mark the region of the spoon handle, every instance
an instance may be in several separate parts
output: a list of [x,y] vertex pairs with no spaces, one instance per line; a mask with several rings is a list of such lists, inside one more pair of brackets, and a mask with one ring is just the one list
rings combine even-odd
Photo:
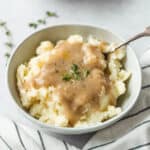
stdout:
[[130,43],[142,37],[149,36],[150,36],[150,27],[147,27],[145,30],[145,31],[135,35],[135,36],[131,38],[117,47],[114,49],[118,49],[129,44]]

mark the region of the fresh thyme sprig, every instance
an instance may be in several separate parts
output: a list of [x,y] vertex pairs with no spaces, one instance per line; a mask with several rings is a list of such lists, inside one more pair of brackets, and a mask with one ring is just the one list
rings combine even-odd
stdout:
[[46,10],[46,15],[49,17],[58,17],[58,16],[55,12],[47,11]]
[[55,12],[47,11],[46,12],[44,17],[39,19],[34,22],[31,22],[27,25],[31,28],[35,28],[34,29],[38,28],[39,25],[45,25],[47,23],[47,19],[51,17],[58,17],[58,16]]
[[0,21],[0,27],[4,32],[7,40],[4,44],[7,48],[7,52],[3,55],[8,59],[10,57],[10,53],[11,51],[14,46],[13,41],[12,34],[9,28],[8,27],[6,22],[2,21]]
[[91,72],[87,69],[83,69],[81,70],[77,64],[72,64],[72,65],[69,71],[64,74],[62,79],[65,81],[70,81],[71,79],[76,80],[81,80],[85,79],[89,74]]

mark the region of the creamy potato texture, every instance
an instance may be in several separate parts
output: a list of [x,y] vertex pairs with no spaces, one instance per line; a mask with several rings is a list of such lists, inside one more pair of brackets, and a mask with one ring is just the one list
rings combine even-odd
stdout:
[[55,45],[50,41],[43,41],[36,50],[36,56],[32,58],[26,63],[19,66],[17,70],[17,83],[22,105],[31,115],[41,121],[55,126],[70,127],[76,127],[87,126],[105,121],[117,115],[121,112],[121,108],[117,107],[116,108],[118,97],[126,92],[126,80],[130,77],[130,72],[125,69],[122,62],[126,55],[125,49],[120,49],[113,51],[116,44],[97,40],[90,36],[87,41],[83,41],[82,35],[72,35],[67,39],[58,41]]

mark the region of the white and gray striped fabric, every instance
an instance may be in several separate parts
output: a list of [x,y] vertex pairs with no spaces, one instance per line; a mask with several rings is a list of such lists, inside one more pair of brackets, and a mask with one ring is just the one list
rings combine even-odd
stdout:
[[[98,131],[86,144],[83,148],[85,150],[137,150],[135,149],[144,150],[150,150],[150,50],[145,53],[141,59],[142,68],[143,74],[143,83],[142,90],[140,96],[136,105],[130,113],[125,117],[112,126],[102,130]],[[0,150],[79,150],[79,149],[69,144],[64,141],[59,140],[53,137],[40,132],[41,131],[36,131],[28,128],[22,125],[16,123],[3,117],[0,117]]]
[[43,133],[37,130],[34,130],[19,124],[11,120],[5,118],[1,116],[0,119],[0,150],[79,150],[79,149],[73,146],[68,144],[64,141],[59,140],[53,137]]

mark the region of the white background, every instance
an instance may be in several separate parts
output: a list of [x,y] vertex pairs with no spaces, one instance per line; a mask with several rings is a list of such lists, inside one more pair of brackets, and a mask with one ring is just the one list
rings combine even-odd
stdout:
[[[22,41],[24,37],[35,30],[28,27],[28,23],[36,20],[43,17],[47,10],[52,11],[56,11],[59,17],[57,18],[52,18],[48,19],[48,25],[65,23],[86,24],[94,25],[106,28],[116,33],[121,36],[125,39],[127,39],[133,35],[143,30],[146,26],[150,25],[150,0],[0,0],[0,20],[3,20],[7,22],[8,26],[12,31],[15,45],[20,41]],[[4,77],[5,79],[5,71],[6,67],[5,65],[6,61],[4,57],[4,53],[6,52],[6,48],[3,45],[6,39],[3,33],[0,28],[0,114],[1,114],[13,117],[17,116],[16,112],[13,108],[11,101],[8,97]],[[145,38],[135,42],[135,43],[131,45],[134,49],[139,58],[145,50],[146,51],[149,46],[150,48],[150,38]],[[89,136],[87,136],[77,141],[81,141],[77,145],[83,145]],[[45,26],[41,26],[37,29],[39,29]]]

